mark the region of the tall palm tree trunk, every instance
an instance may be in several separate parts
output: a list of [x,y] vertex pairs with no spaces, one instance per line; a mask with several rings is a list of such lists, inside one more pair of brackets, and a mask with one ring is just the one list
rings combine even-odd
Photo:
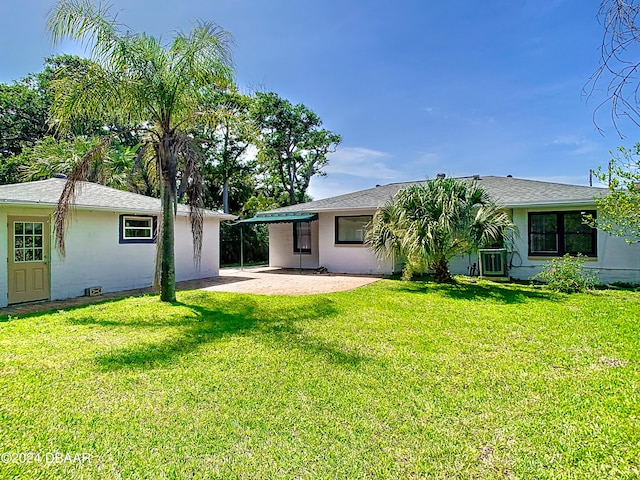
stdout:
[[223,186],[223,212],[225,213],[229,213],[229,178],[225,173],[225,176]]
[[160,297],[162,301],[169,302],[176,302],[174,242],[174,222],[176,195],[175,187],[176,181],[177,160],[170,146],[171,141],[171,137],[169,136],[164,138],[158,150],[160,158],[162,181],[162,191],[161,196],[162,206],[163,224],[161,240],[161,258]]

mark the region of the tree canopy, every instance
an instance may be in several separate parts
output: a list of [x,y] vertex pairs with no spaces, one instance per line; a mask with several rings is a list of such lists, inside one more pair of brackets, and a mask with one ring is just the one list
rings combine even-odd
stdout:
[[285,194],[288,204],[292,205],[306,201],[306,193],[311,179],[314,175],[325,176],[324,168],[328,163],[327,154],[334,151],[341,140],[341,136],[321,128],[322,122],[319,116],[302,104],[295,105],[273,92],[265,93],[258,92],[253,109],[253,114],[261,133],[259,148],[259,161],[266,175],[266,179],[271,181],[270,187]]
[[631,148],[619,147],[617,154],[610,161],[607,170],[600,169],[596,174],[600,180],[609,182],[610,194],[596,199],[596,204],[598,208],[598,219],[590,218],[591,225],[611,234],[626,237],[627,243],[635,243],[640,242],[640,142]]

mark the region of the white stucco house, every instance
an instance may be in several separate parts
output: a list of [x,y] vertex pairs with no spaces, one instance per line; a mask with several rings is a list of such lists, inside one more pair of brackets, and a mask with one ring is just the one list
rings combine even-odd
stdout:
[[[65,184],[65,179],[54,178],[46,180],[0,186],[0,259],[5,258],[0,263],[0,307],[30,301],[62,299],[85,295],[87,288],[99,287],[106,292],[148,287],[153,284],[156,254],[156,227],[161,216],[160,200],[87,182],[82,182],[74,203],[66,236],[66,256],[62,257],[54,247],[52,214]],[[179,204],[175,224],[175,249],[176,277],[177,281],[217,276],[219,272],[219,229],[221,220],[233,220],[235,216],[208,210],[204,210],[204,231],[201,262],[197,267],[193,259],[193,248],[188,207]]]
[[[469,181],[476,181],[488,191],[499,205],[509,212],[520,233],[514,248],[506,253],[507,274],[512,278],[525,280],[540,271],[543,264],[550,259],[560,257],[567,253],[581,253],[589,257],[584,266],[597,271],[602,282],[619,282],[640,283],[640,244],[627,244],[624,239],[590,228],[582,223],[582,212],[597,214],[594,198],[606,194],[608,190],[604,188],[571,185],[497,176],[464,178]],[[376,210],[402,188],[416,182],[391,184],[261,213],[240,223],[269,223],[269,264],[274,267],[315,269],[321,267],[336,273],[387,274],[399,270],[400,265],[379,260],[363,243],[364,231]],[[478,254],[471,252],[453,259],[450,265],[453,274],[468,274],[471,266],[478,265]]]

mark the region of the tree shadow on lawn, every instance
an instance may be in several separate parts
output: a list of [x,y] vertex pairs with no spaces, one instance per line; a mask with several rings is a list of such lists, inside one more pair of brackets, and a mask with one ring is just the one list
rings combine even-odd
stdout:
[[450,284],[439,284],[432,282],[417,281],[419,282],[402,282],[406,285],[400,288],[403,292],[419,294],[437,293],[450,298],[460,300],[491,300],[507,304],[525,303],[531,300],[549,300],[560,301],[563,297],[553,292],[533,289],[522,285],[507,283],[504,284],[486,281],[475,283],[462,282],[458,281]]
[[[327,341],[309,333],[302,327],[305,322],[311,322],[329,318],[337,313],[334,302],[327,297],[317,295],[297,298],[280,307],[266,303],[262,305],[253,298],[243,295],[236,295],[231,298],[221,298],[215,293],[207,292],[188,299],[187,303],[177,302],[163,306],[164,319],[138,318],[121,321],[84,316],[68,318],[68,322],[79,325],[95,324],[107,328],[125,327],[141,331],[154,332],[162,328],[170,327],[175,331],[165,334],[161,341],[148,341],[140,340],[133,344],[96,355],[95,361],[103,370],[112,371],[135,368],[150,369],[169,365],[177,358],[196,350],[202,345],[215,342],[225,337],[249,335],[272,344],[279,348],[298,349],[311,356],[321,358],[328,362],[349,367],[356,366],[365,359],[362,355],[349,351],[341,343]],[[175,315],[165,309],[176,309]],[[117,333],[122,335],[122,329]]]

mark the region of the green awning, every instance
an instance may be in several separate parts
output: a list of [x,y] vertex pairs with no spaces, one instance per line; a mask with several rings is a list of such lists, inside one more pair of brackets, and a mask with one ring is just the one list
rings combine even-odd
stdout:
[[273,212],[275,213],[264,213],[258,214],[254,217],[235,222],[234,225],[243,224],[261,224],[284,223],[311,221],[317,220],[318,216],[317,213],[293,212],[285,212],[279,213]]

